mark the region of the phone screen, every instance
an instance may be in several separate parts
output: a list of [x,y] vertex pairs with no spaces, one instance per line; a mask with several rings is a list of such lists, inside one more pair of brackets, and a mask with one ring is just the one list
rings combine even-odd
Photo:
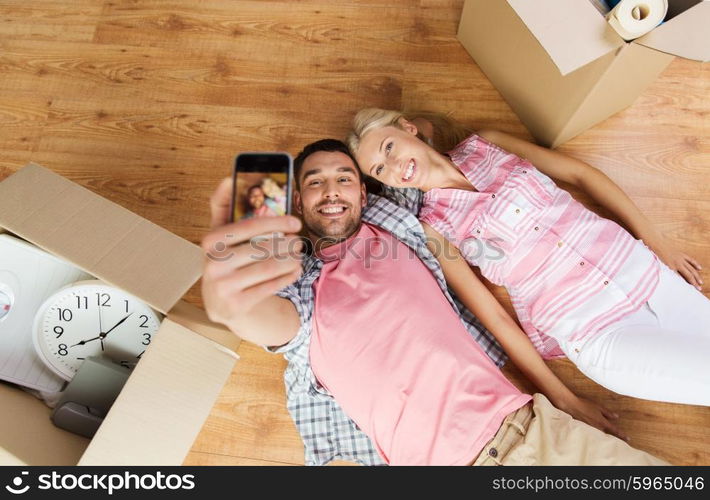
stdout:
[[290,185],[291,159],[289,155],[281,153],[248,153],[240,155],[236,160],[232,220],[237,221],[255,217],[284,215],[290,213]]

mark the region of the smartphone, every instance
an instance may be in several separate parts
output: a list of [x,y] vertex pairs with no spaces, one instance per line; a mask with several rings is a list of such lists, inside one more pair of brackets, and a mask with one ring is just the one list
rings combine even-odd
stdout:
[[280,152],[249,152],[240,154],[235,159],[233,175],[233,189],[230,213],[231,217],[230,222],[234,222],[254,217],[286,215],[291,213],[293,166],[293,159],[288,153]]

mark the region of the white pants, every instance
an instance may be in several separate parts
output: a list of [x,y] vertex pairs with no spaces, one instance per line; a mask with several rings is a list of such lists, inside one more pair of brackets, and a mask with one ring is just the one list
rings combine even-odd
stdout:
[[578,341],[560,342],[560,346],[570,360],[574,362],[581,372],[599,384],[617,393],[634,397],[659,401],[710,406],[710,300],[665,265],[661,264],[662,268],[657,289],[645,304],[636,312],[611,325],[600,332]]

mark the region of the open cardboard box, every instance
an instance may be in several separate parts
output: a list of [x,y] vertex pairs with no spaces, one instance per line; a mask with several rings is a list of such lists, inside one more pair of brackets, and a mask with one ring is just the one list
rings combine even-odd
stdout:
[[95,277],[131,293],[165,315],[160,328],[93,439],[89,440],[57,428],[50,421],[51,409],[38,399],[17,388],[0,384],[0,465],[181,465],[238,358],[236,351],[240,341],[232,332],[209,321],[204,311],[180,299],[202,274],[203,251],[195,245],[41,166],[31,164],[0,182],[0,232],[6,231],[74,264]]
[[546,146],[555,147],[630,105],[676,56],[702,61],[710,60],[710,1],[692,0],[668,0],[669,10],[665,22],[647,34],[629,43],[621,38],[589,0],[466,0],[458,31],[458,39],[536,139]]

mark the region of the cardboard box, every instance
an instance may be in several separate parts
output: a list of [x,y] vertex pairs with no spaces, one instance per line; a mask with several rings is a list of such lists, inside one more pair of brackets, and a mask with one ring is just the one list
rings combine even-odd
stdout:
[[628,43],[619,36],[589,0],[466,0],[458,31],[458,39],[536,139],[546,146],[555,147],[630,105],[636,98],[667,66],[675,56],[702,61],[710,60],[710,1],[690,0],[669,0],[669,13],[665,22],[644,36]]
[[179,299],[200,277],[204,258],[201,248],[189,242],[43,167],[31,164],[0,182],[0,232],[6,231],[74,264],[95,277],[134,295],[167,316],[92,441],[54,427],[50,420],[51,410],[44,403],[21,390],[5,384],[0,385],[0,465],[181,465],[236,362],[239,339],[225,328],[210,322],[204,311]]

